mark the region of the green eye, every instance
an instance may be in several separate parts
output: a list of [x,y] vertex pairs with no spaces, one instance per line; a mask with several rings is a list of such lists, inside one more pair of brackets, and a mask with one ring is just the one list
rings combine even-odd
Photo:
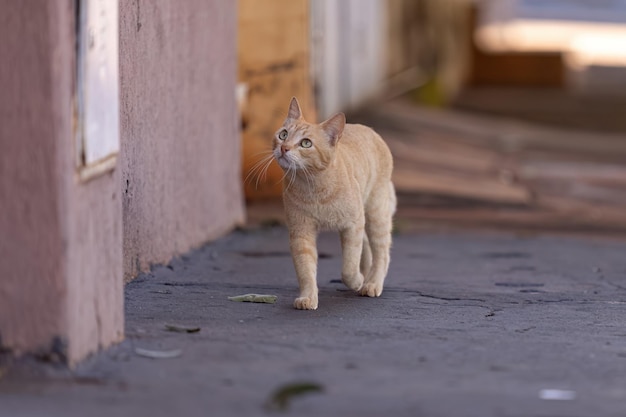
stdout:
[[309,139],[305,139],[307,138],[303,139],[302,140],[300,143],[301,147],[306,148],[310,148],[312,145],[312,141]]
[[282,130],[279,134],[278,136],[280,140],[284,140],[283,141],[287,139],[288,133],[286,130]]

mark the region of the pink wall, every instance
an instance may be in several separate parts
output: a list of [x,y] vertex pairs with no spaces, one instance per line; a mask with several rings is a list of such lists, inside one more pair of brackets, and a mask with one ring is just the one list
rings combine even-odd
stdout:
[[174,256],[224,233],[243,220],[244,212],[240,180],[240,148],[234,95],[236,71],[236,2],[213,0],[120,1],[121,152],[114,170],[82,183],[77,174],[73,124],[73,105],[75,86],[75,13],[73,1],[20,0],[0,3],[0,208],[0,347],[18,353],[54,354],[72,364],[96,350],[123,338],[123,277],[130,278],[153,263],[165,262]]
[[172,256],[186,251],[222,234],[243,220],[244,212],[240,176],[240,149],[235,98],[236,68],[236,1],[206,0],[164,0],[154,1],[120,0],[120,39],[122,178],[124,233],[124,275],[127,280],[154,263],[167,262]]
[[121,200],[117,170],[86,183],[78,181],[74,164],[73,106],[75,54],[74,15],[73,2],[24,0],[19,2],[3,2],[0,8],[0,97],[0,236],[0,344],[18,354],[25,352],[54,353],[72,363],[94,350],[121,339],[123,334],[123,308]]
[[[16,2],[5,2],[0,13],[0,92],[0,231],[0,274],[2,285],[0,289],[0,342],[2,346],[18,350],[34,345],[47,349],[54,337],[63,333],[64,324],[62,304],[55,301],[66,296],[66,283],[63,279],[65,265],[62,246],[63,228],[61,219],[59,169],[55,156],[59,138],[58,122],[64,112],[57,104],[59,91],[50,83],[54,58],[53,47],[57,40],[50,37],[55,25],[50,20],[50,5],[32,10]],[[24,326],[20,312],[24,308],[30,309],[31,325]],[[31,38],[33,42],[21,42]]]

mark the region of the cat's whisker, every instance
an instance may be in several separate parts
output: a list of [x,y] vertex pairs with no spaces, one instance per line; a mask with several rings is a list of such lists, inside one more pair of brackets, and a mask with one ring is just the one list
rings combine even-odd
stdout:
[[290,185],[290,180],[285,179],[288,178],[290,179],[291,173],[291,167],[288,167],[281,179],[284,185],[285,183],[287,184],[284,189],[284,191],[288,190]]
[[284,172],[283,176],[273,185],[276,185],[282,182],[283,182],[283,181],[288,174],[291,168],[289,168]]
[[312,176],[306,166],[302,166],[302,170],[310,190],[312,187],[312,180],[313,182]]
[[252,157],[259,156],[257,155],[267,154],[265,153],[271,154],[273,153],[273,149],[267,149],[256,153],[250,156]]
[[258,167],[254,169],[255,170],[250,171],[246,178],[245,177],[244,183],[251,182],[257,177],[260,172],[261,166]]
[[245,184],[248,180],[252,181],[256,176],[257,182],[257,188],[258,186],[258,181],[259,175],[264,171],[262,170],[267,168],[273,159],[273,155],[268,155],[255,163],[244,180]]
[[289,181],[288,179],[287,184],[284,189],[284,192],[289,190],[289,189],[291,185],[291,168],[288,168],[286,174],[289,174]]
[[248,174],[244,180],[244,182],[248,180],[262,165],[266,163],[268,159],[272,157],[272,155],[269,155],[262,158],[255,163],[249,171]]
[[273,159],[269,159],[271,160],[266,161],[265,165],[258,170],[256,176],[255,186],[258,190],[259,182],[263,182],[267,171]]
[[271,150],[265,150],[265,151],[254,154],[253,156],[264,155],[263,157],[259,158],[256,163],[257,164],[262,161],[266,159],[268,157],[273,155],[273,151]]
[[250,182],[252,182],[252,180],[255,180],[255,187],[257,190],[259,186],[259,182],[265,181],[264,180],[264,178],[267,170],[272,161],[272,158],[265,163],[267,164],[262,167],[259,167]]
[[289,171],[290,173],[289,178],[289,182],[286,189],[288,190],[292,185],[293,183],[294,178],[296,173],[295,168],[291,168],[291,166]]
[[300,166],[299,169],[302,174],[302,175],[301,179],[303,177],[309,187],[309,189],[311,185],[309,180],[309,176],[307,172],[307,170],[305,166]]
[[271,164],[274,160],[273,155],[264,166],[260,173],[257,177],[256,186],[258,188],[259,179],[260,180],[264,183],[267,175],[267,172]]
[[290,171],[292,171],[292,172],[289,183],[286,189],[287,190],[289,189],[294,182],[296,178],[297,173],[295,168],[291,169],[290,167]]

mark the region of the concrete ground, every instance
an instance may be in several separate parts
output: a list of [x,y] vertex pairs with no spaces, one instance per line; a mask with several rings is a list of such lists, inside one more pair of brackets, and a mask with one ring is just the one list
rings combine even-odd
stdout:
[[[341,257],[338,238],[332,234],[320,236],[320,308],[316,311],[297,311],[291,307],[298,288],[288,253],[287,234],[281,226],[234,233],[140,277],[126,287],[126,342],[89,359],[73,373],[53,365],[25,361],[5,370],[0,385],[0,417],[51,416],[242,416],[265,415],[350,416],[626,416],[626,243],[588,238],[527,236],[508,234],[423,232],[396,236],[386,288],[380,299],[358,297],[338,283]],[[276,304],[238,303],[226,297],[248,293],[277,294]],[[180,354],[175,358],[152,359],[138,355],[136,348]],[[165,323],[201,327],[198,333],[178,333],[165,330]]]

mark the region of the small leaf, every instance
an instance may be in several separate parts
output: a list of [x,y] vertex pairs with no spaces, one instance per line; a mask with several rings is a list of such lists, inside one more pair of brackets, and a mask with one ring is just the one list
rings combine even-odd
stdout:
[[563,401],[574,400],[576,397],[576,392],[571,390],[555,389],[542,389],[539,393],[539,397],[544,400],[552,400]]
[[179,349],[167,351],[159,351],[151,350],[140,348],[135,348],[135,353],[141,356],[150,358],[155,359],[165,359],[179,357],[183,352]]
[[201,328],[200,327],[192,326],[177,325],[171,324],[165,324],[165,329],[169,331],[175,332],[186,333],[195,333],[200,332]]
[[289,406],[290,401],[295,397],[310,393],[318,393],[323,392],[324,389],[322,385],[314,382],[299,382],[295,383],[291,383],[280,386],[271,396],[266,405],[270,409],[276,409],[284,412]]
[[271,304],[275,303],[278,297],[276,295],[258,294],[245,294],[243,295],[228,297],[229,300],[239,302],[267,303]]

